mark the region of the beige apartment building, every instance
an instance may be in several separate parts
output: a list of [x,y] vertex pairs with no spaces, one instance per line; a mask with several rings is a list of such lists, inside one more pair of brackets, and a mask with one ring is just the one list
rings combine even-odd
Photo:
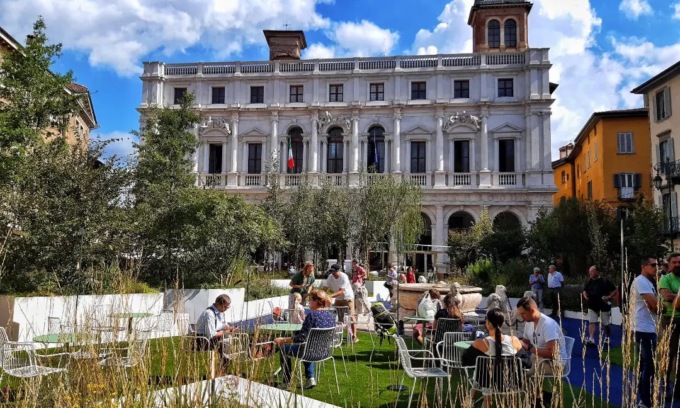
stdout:
[[654,201],[663,210],[666,217],[665,232],[670,238],[672,249],[678,249],[678,242],[676,238],[680,230],[680,226],[678,222],[678,209],[677,192],[680,181],[680,161],[675,153],[676,140],[680,140],[680,112],[673,112],[673,106],[680,110],[680,61],[673,65],[632,90],[633,94],[640,94],[644,96],[644,102],[649,111],[649,122],[652,153],[651,167],[654,189]]

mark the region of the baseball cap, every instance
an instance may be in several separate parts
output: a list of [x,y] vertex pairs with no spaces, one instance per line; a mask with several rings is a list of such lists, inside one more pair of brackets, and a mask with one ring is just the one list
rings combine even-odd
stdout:
[[331,264],[330,270],[333,271],[337,271],[341,270],[341,268],[339,264],[333,264],[332,266]]

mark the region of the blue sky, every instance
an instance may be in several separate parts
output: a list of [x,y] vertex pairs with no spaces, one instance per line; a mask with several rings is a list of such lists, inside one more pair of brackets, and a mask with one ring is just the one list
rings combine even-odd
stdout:
[[[143,61],[161,60],[167,62],[248,60],[265,60],[268,54],[261,29],[282,29],[287,22],[291,29],[304,29],[309,47],[302,56],[308,58],[410,54],[471,52],[471,30],[466,23],[472,0],[169,0],[162,2],[155,0],[3,0],[0,4],[0,25],[21,43],[39,14],[47,23],[49,40],[63,43],[64,54],[55,67],[56,71],[73,70],[78,82],[90,88],[100,128],[93,133],[101,138],[124,138],[110,146],[110,154],[126,155],[132,151],[129,131],[138,128],[137,107],[141,98],[140,74]],[[551,48],[551,81],[559,83],[552,117],[553,155],[559,146],[573,139],[593,111],[642,106],[642,98],[629,93],[630,89],[677,61],[680,55],[680,0],[534,0],[529,26],[530,46]]]

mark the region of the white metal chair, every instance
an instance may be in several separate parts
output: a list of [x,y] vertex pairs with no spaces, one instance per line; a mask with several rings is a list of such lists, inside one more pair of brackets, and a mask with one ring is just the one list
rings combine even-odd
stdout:
[[450,369],[463,369],[462,360],[464,349],[453,346],[456,342],[473,340],[473,334],[468,332],[449,332],[444,334],[443,340],[436,344],[437,355],[440,357],[442,367],[448,371]]
[[[546,359],[538,359],[537,362],[538,366],[537,371],[543,378],[562,379],[568,384],[574,405],[576,402],[572,385],[568,380],[571,369],[571,358],[575,341],[573,337],[564,336],[567,358],[561,358],[561,364],[555,364],[554,360]],[[551,366],[552,370],[549,371],[541,369],[545,366]]]
[[38,364],[34,344],[29,342],[13,342],[9,341],[1,344],[2,356],[0,359],[0,365],[2,369],[0,376],[0,382],[5,374],[14,377],[24,379],[41,378],[52,374],[63,373],[67,373],[65,368],[43,366]]
[[490,404],[490,399],[495,396],[498,397],[511,397],[515,395],[519,395],[526,394],[523,387],[525,383],[524,370],[519,359],[515,356],[501,356],[502,366],[496,365],[496,357],[484,356],[478,356],[474,367],[464,367],[469,385],[473,391],[480,392],[487,408]]
[[127,377],[127,369],[144,364],[144,360],[147,350],[147,334],[142,332],[138,332],[135,338],[128,340],[128,347],[112,348],[106,349],[105,352],[109,353],[109,357],[107,357],[99,363],[102,367],[116,368],[122,370]]
[[341,352],[341,355],[346,376],[348,377],[348,373],[345,360],[343,347],[344,339],[344,324],[336,323],[333,340],[333,348],[339,348]]
[[442,341],[444,336],[444,333],[462,331],[462,325],[460,319],[450,318],[441,318],[437,320],[437,325],[436,329],[429,329],[425,330],[424,342],[428,349],[433,350],[436,344]]
[[[433,378],[436,380],[435,394],[441,397],[441,392],[437,392],[437,387],[442,388],[441,380],[445,378],[449,381],[449,389],[450,387],[450,377],[449,373],[435,366],[438,361],[430,350],[409,350],[403,338],[398,336],[394,336],[397,346],[400,360],[404,373],[402,376],[401,383],[402,389],[405,376],[413,379],[413,385],[410,393],[408,406],[411,406],[413,396],[417,380],[425,378]],[[414,366],[413,362],[422,363],[422,367]]]
[[[303,347],[303,351],[302,355],[298,357],[297,363],[299,372],[300,384],[301,391],[304,396],[304,389],[302,367],[304,362],[313,363],[319,363],[331,360],[333,364],[337,392],[340,393],[336,365],[332,354],[335,332],[335,327],[329,328],[315,328],[311,329],[307,337],[307,341],[303,343],[298,343]],[[320,370],[316,370],[317,377]]]
[[8,342],[10,341],[7,334],[6,330],[4,327],[0,327],[0,344],[3,343]]

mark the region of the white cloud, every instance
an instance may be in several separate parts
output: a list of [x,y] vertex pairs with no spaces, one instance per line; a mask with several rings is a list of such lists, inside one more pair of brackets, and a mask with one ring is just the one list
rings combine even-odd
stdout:
[[652,15],[653,11],[650,5],[647,0],[622,0],[619,6],[619,10],[623,12],[629,19],[636,20],[643,15]]
[[677,3],[672,5],[671,7],[673,8],[674,12],[673,18],[676,19],[680,19],[680,2]]
[[59,2],[40,0],[5,0],[0,3],[0,25],[18,39],[30,32],[31,25],[38,15],[42,15],[47,23],[49,39],[53,42],[62,42],[65,48],[86,53],[91,65],[111,67],[120,75],[129,76],[140,74],[140,60],[148,53],[159,50],[167,55],[199,44],[215,51],[216,57],[224,58],[241,51],[245,44],[265,43],[261,30],[281,27],[285,21],[296,23],[289,28],[305,30],[327,28],[330,23],[316,12],[316,4],[331,2],[328,0],[211,0],[170,0],[162,2],[154,0],[74,0]]
[[106,134],[92,134],[90,139],[104,142],[108,141],[108,143],[104,150],[104,156],[108,158],[109,157],[115,156],[125,161],[135,156],[136,152],[132,144],[138,142],[137,138],[128,132],[114,131]]
[[317,58],[348,57],[363,57],[377,55],[387,55],[391,53],[398,41],[399,37],[398,33],[382,28],[371,22],[363,19],[360,23],[350,22],[344,22],[332,24],[331,28],[326,32],[326,36],[333,43],[330,45],[326,45],[319,43],[312,44],[303,55],[306,59]]

